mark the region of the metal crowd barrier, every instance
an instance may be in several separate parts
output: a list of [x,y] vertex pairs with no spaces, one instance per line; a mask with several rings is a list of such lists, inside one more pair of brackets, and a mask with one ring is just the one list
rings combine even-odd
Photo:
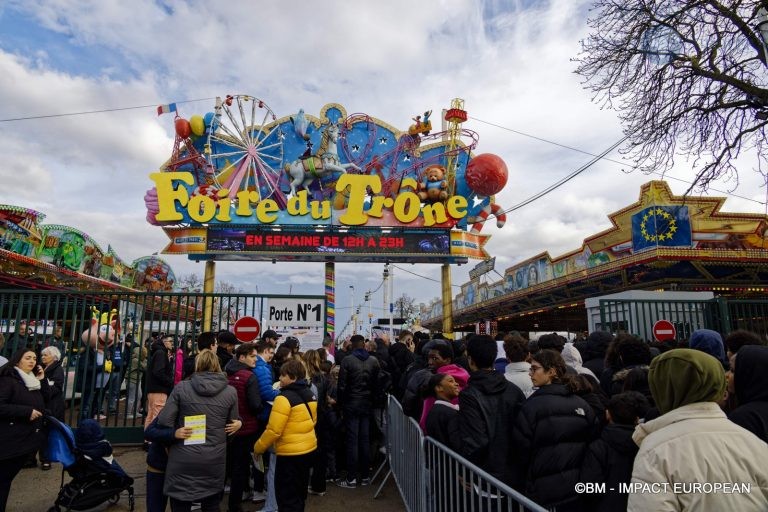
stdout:
[[[390,469],[408,512],[547,512],[547,509],[535,503],[470,462],[444,445],[424,435],[417,422],[404,414],[398,401],[391,396],[388,401],[389,433],[387,450]],[[377,492],[377,497],[388,477],[388,473]]]
[[525,511],[536,512],[547,512],[547,510],[524,496],[481,469],[444,445],[429,437],[424,437],[425,460],[428,473],[426,508],[427,512],[454,511],[468,511],[521,512]]
[[378,496],[388,477],[392,475],[403,499],[407,512],[414,512],[426,511],[426,469],[424,461],[424,437],[417,422],[404,414],[398,401],[390,395],[388,401],[388,420],[387,453],[390,469],[374,497]]

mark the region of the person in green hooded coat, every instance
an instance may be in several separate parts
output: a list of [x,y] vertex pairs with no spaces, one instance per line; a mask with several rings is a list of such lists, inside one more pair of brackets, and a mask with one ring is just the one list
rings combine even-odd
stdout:
[[662,416],[638,425],[632,437],[640,448],[634,463],[631,484],[637,489],[629,494],[627,511],[676,511],[737,510],[741,512],[765,511],[768,500],[768,474],[765,470],[765,462],[768,458],[768,445],[753,434],[730,421],[716,403],[725,394],[726,382],[722,364],[709,354],[691,349],[675,349],[656,357],[651,363],[648,376],[650,389]]

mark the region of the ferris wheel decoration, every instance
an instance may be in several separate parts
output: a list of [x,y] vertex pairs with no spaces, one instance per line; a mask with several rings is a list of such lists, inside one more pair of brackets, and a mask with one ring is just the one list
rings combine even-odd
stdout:
[[274,199],[282,209],[286,205],[285,197],[278,187],[283,161],[283,134],[276,122],[276,116],[272,110],[264,101],[249,95],[227,95],[223,100],[217,96],[214,115],[210,125],[207,143],[204,148],[205,156],[215,170],[214,181],[217,187],[230,190],[229,197],[235,198],[237,193],[241,191],[257,192],[259,200],[270,198]]

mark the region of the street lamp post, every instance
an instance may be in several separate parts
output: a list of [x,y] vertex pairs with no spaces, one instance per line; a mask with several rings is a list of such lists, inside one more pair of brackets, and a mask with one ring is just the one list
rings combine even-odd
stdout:
[[394,295],[394,265],[389,265],[389,274],[388,279],[390,304],[389,302],[389,332],[390,340],[394,339],[394,327],[393,318],[394,302],[396,302]]
[[372,311],[372,303],[371,296],[372,292],[369,290],[366,294],[366,302],[368,302],[368,326],[367,328],[372,340],[374,338],[372,330],[372,320],[373,316]]
[[354,296],[355,289],[353,285],[350,285],[349,287],[351,291],[351,312],[353,323],[352,331],[352,335],[356,335],[357,321],[355,310],[355,301]]

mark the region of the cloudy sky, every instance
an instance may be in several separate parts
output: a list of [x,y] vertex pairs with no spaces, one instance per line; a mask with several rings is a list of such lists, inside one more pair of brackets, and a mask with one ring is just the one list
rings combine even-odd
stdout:
[[[463,97],[470,119],[464,126],[481,135],[476,153],[495,153],[504,159],[510,171],[508,186],[496,199],[505,209],[515,205],[591,160],[623,136],[614,112],[594,103],[573,72],[581,38],[585,37],[589,2],[578,0],[524,0],[344,2],[340,0],[260,2],[13,0],[0,1],[0,120],[97,110],[124,109],[105,113],[0,122],[0,149],[5,155],[0,166],[0,203],[29,207],[47,214],[44,222],[69,225],[85,231],[105,247],[110,243],[126,261],[161,250],[168,240],[161,229],[145,223],[144,193],[152,184],[147,176],[169,157],[173,141],[171,116],[156,117],[156,104],[244,93],[263,98],[280,117],[302,109],[316,116],[325,103],[340,102],[349,113],[363,112],[405,130],[415,114],[449,107],[451,98]],[[580,247],[584,238],[610,226],[606,215],[637,200],[640,186],[654,176],[626,172],[632,164],[604,160],[547,196],[511,214],[503,231],[488,225],[483,231],[494,235],[487,247],[499,270],[546,250],[554,257]],[[322,264],[218,263],[217,277],[252,293],[323,293]],[[707,195],[729,196],[725,210],[765,212],[766,189],[746,157],[739,183],[719,183]],[[355,285],[357,304],[366,290],[378,287],[384,266],[339,264],[337,268],[337,327],[345,325],[350,311],[349,285]],[[395,296],[405,294],[425,302],[440,295],[438,265],[401,265],[395,271]],[[669,180],[673,193],[683,194],[693,173],[683,160]],[[177,275],[203,272],[203,267],[180,256],[167,256]],[[212,99],[180,104],[184,117],[211,111]],[[452,270],[453,285],[465,283],[471,263]],[[381,291],[373,297],[374,315],[382,312]],[[614,151],[608,157],[619,162],[622,156]]]

